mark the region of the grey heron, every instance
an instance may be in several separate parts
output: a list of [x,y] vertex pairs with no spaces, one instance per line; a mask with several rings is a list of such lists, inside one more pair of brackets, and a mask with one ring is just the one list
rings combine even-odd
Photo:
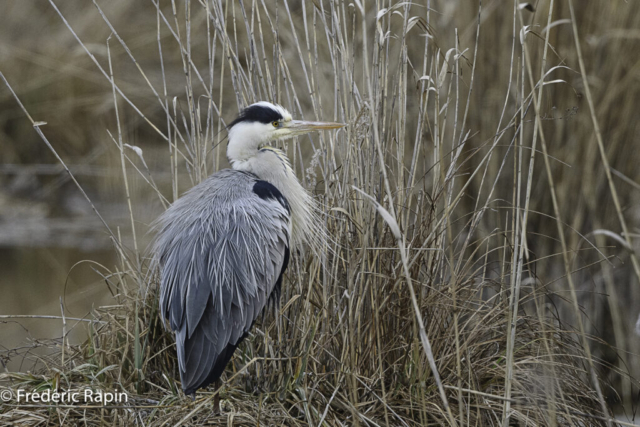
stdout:
[[315,201],[297,179],[284,152],[268,145],[271,141],[289,138],[316,130],[341,128],[346,125],[339,123],[297,121],[283,107],[266,102],[259,102],[246,107],[228,127],[227,156],[232,167],[215,173],[176,200],[156,221],[157,234],[152,249],[160,276],[160,304],[161,314],[175,334],[181,384],[186,395],[194,396],[197,389],[203,388],[219,379],[235,351],[269,301],[277,302],[284,273],[289,262],[290,250],[312,241],[320,228]]

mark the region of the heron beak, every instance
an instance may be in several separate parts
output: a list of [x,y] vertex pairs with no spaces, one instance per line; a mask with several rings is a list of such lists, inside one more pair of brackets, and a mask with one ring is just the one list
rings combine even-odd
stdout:
[[302,134],[318,130],[336,129],[348,126],[342,123],[326,122],[315,122],[307,121],[293,120],[285,124],[285,127],[292,131],[292,133],[297,134]]

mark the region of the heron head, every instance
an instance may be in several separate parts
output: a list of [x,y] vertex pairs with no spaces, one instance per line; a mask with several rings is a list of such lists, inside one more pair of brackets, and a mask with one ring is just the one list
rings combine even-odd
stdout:
[[289,112],[279,105],[263,101],[251,105],[244,109],[234,121],[228,126],[229,132],[229,141],[227,153],[230,160],[243,160],[253,155],[261,147],[274,140],[281,140],[308,133],[317,130],[342,128],[346,124],[326,122],[317,122],[294,120]]

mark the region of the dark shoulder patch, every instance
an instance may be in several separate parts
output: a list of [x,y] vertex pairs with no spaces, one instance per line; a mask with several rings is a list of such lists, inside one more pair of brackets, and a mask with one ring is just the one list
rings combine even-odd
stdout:
[[268,182],[263,180],[257,180],[253,187],[253,192],[259,197],[264,200],[271,199],[277,200],[287,211],[290,214],[290,207],[288,202],[282,194],[275,186]]
[[269,107],[262,105],[251,105],[240,112],[239,116],[227,126],[229,129],[241,122],[258,122],[267,124],[275,121],[279,121],[283,120],[283,116],[277,111]]

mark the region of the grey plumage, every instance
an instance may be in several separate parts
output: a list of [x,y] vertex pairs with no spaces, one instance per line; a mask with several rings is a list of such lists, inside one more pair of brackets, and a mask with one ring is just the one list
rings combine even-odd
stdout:
[[170,328],[175,331],[182,387],[187,395],[218,378],[236,347],[245,336],[265,306],[286,266],[288,258],[291,222],[286,200],[259,197],[252,189],[261,180],[251,173],[227,169],[214,174],[180,198],[157,220],[158,237],[155,242],[154,252],[162,268],[160,303],[162,317],[169,320]]
[[248,107],[230,124],[227,154],[233,168],[217,172],[189,191],[160,216],[154,225],[157,235],[152,248],[154,267],[160,274],[160,313],[175,333],[180,375],[183,390],[189,395],[217,380],[222,374],[235,349],[245,337],[270,299],[277,300],[283,275],[288,265],[290,244],[295,247],[308,243],[317,246],[324,234],[316,213],[315,202],[298,181],[284,152],[267,145],[269,141],[288,138],[318,129],[335,129],[345,125],[334,123],[295,121],[283,107],[260,101]]

